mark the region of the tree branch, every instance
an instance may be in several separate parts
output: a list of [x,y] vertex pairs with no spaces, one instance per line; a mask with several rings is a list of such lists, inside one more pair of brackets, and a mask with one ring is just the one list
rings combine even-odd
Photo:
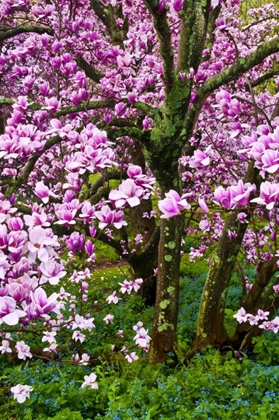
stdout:
[[5,195],[8,199],[15,191],[15,190],[28,181],[29,176],[31,172],[32,172],[37,161],[43,154],[44,152],[48,150],[55,145],[59,143],[63,140],[62,138],[58,136],[54,136],[54,137],[48,139],[43,149],[32,157],[29,160],[24,167],[20,176],[12,182]]
[[25,33],[33,33],[42,34],[46,33],[52,36],[54,35],[54,30],[50,28],[43,27],[37,26],[17,26],[19,27],[11,28],[0,28],[1,29],[0,36],[0,41],[2,41],[16,36]]
[[163,62],[163,73],[164,79],[166,96],[174,84],[175,80],[174,63],[174,53],[171,42],[171,30],[167,18],[165,9],[160,15],[158,12],[158,7],[157,3],[151,0],[144,0],[144,3],[150,12],[153,18],[154,27],[156,31],[159,42],[160,48],[160,54],[162,58]]
[[192,133],[200,112],[206,100],[210,94],[220,87],[236,79],[241,76],[246,72],[262,62],[267,57],[279,51],[279,39],[278,37],[260,45],[256,50],[246,57],[239,57],[236,63],[220,72],[219,74],[208,78],[204,84],[198,89],[195,102],[191,108],[188,111],[185,118],[185,128],[187,133]]
[[250,82],[250,85],[253,87],[255,87],[268,80],[274,76],[279,75],[279,71],[278,70],[276,71],[271,71],[261,76],[255,80]]
[[75,59],[78,65],[85,73],[87,77],[96,83],[99,83],[103,76],[96,68],[92,66],[81,56]]
[[[123,45],[124,33],[119,27],[117,23],[117,18],[120,17],[123,19],[124,23],[123,28],[125,33],[127,30],[127,20],[123,17],[122,13],[122,9],[118,9],[118,10],[111,5],[106,6],[99,0],[90,0],[90,4],[91,8],[95,13],[98,18],[102,21],[106,28],[111,39],[112,45]],[[120,12],[120,16],[115,16],[115,10]]]
[[71,113],[84,112],[91,110],[99,109],[104,108],[113,108],[117,103],[117,102],[113,100],[107,99],[108,100],[98,101],[94,101],[86,102],[76,106],[70,106],[64,107],[54,113],[54,116],[58,118],[58,117],[65,116]]
[[185,0],[183,8],[180,13],[181,19],[181,27],[178,51],[177,68],[177,72],[184,70],[188,73],[191,67],[196,71],[200,65],[206,37],[209,15],[211,1],[207,0],[204,7],[202,3],[198,0]]

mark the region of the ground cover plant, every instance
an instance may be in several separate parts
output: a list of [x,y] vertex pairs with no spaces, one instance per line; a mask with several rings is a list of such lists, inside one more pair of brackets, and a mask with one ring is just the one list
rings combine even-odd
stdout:
[[[183,419],[192,418],[203,419],[212,418],[216,419],[233,418],[237,415],[244,419],[248,418],[276,419],[278,407],[278,340],[268,334],[259,338],[253,353],[238,354],[231,348],[225,348],[220,351],[212,348],[198,354],[188,362],[185,358],[185,353],[190,348],[196,326],[200,294],[205,281],[205,276],[202,267],[196,267],[194,277],[192,272],[181,277],[181,306],[178,325],[178,346],[175,353],[171,355],[169,363],[156,365],[146,364],[144,358],[129,364],[120,350],[123,345],[131,346],[131,342],[125,339],[132,325],[136,313],[144,321],[144,325],[151,326],[154,309],[143,307],[140,296],[132,296],[124,305],[114,305],[112,312],[116,318],[109,331],[103,321],[103,327],[96,331],[86,347],[69,345],[68,350],[58,354],[53,358],[49,353],[40,358],[35,351],[32,359],[23,363],[15,358],[7,362],[6,357],[1,356],[1,414],[4,419],[71,419],[75,420],[99,418],[110,419]],[[105,290],[121,279],[122,272],[118,268],[108,268],[100,271],[95,279],[103,294],[91,296],[93,300],[100,299],[100,303],[105,305]],[[10,398],[10,388],[15,382],[28,383],[33,387],[32,393],[22,406]],[[72,356],[91,348],[95,350],[87,367],[73,361]],[[90,375],[93,369],[97,376],[99,390],[81,387],[85,374]],[[235,300],[242,295],[239,290],[229,300],[229,305],[234,312],[239,303]],[[121,320],[125,336],[117,341],[118,321]],[[106,307],[98,310],[100,319],[106,314]],[[116,347],[112,353],[111,349],[113,343]]]
[[[264,1],[218,0],[85,0],[0,0],[0,345],[4,404],[11,404],[11,415],[32,416],[68,416],[70,403],[64,389],[69,381],[69,395],[73,396],[72,416],[113,416],[119,406],[119,416],[172,417],[170,376],[181,385],[181,400],[189,398],[189,406],[174,415],[182,417],[193,411],[191,391],[188,395],[181,383],[201,357],[217,360],[223,370],[240,365],[252,368],[276,363],[276,345],[270,343],[278,331],[278,200],[279,143],[278,68],[278,5]],[[135,379],[135,389],[151,388],[141,392],[143,400],[129,413],[123,396],[128,393],[128,375]],[[145,376],[157,369],[169,397],[163,410],[154,401],[161,391],[156,381],[148,382]],[[190,294],[195,285],[197,297],[184,300],[185,289]],[[44,401],[48,401],[49,412],[39,412]],[[197,416],[206,415],[206,410],[214,408],[200,407]],[[260,409],[255,398],[252,416]],[[11,393],[15,401],[10,403],[5,398]],[[220,350],[205,353],[207,346]],[[273,405],[273,395],[265,399]]]

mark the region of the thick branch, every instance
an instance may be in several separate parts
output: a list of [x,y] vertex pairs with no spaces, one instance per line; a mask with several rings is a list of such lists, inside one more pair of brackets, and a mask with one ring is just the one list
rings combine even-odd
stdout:
[[[98,18],[102,21],[106,28],[111,39],[112,45],[121,45],[122,47],[124,36],[123,30],[120,30],[117,21],[117,17],[122,17],[124,21],[123,29],[127,31],[127,23],[125,18],[123,18],[122,9],[117,9],[111,6],[110,4],[106,6],[99,0],[90,0],[90,4],[91,8],[95,13]],[[115,11],[120,12],[120,16],[115,16]]]
[[57,117],[65,116],[71,113],[84,112],[91,110],[106,108],[113,108],[117,102],[113,100],[104,100],[102,101],[92,101],[80,104],[81,105],[64,107],[59,110],[55,112],[54,116]]
[[16,36],[25,33],[33,33],[42,34],[46,33],[50,35],[54,35],[54,30],[50,28],[43,27],[37,26],[17,26],[19,27],[11,28],[0,28],[1,29],[0,34],[0,41],[2,41]]
[[200,0],[185,0],[184,3],[183,9],[180,14],[181,16],[181,26],[179,44],[177,66],[177,72],[184,70],[188,72],[191,67],[196,71],[200,65],[205,42],[209,17],[209,13],[211,1],[207,0],[205,8]]
[[158,12],[158,4],[154,5],[154,2],[151,0],[143,0],[146,6],[150,12],[153,18],[154,27],[156,31],[159,42],[160,48],[160,54],[162,58],[163,62],[163,72],[164,78],[166,95],[169,92],[174,84],[175,79],[174,64],[174,53],[171,42],[171,31],[166,15],[166,9],[160,15]]
[[96,68],[92,66],[81,56],[77,58],[76,61],[79,67],[85,72],[86,76],[92,80],[96,83],[99,83],[103,76]]
[[268,284],[273,275],[279,270],[277,263],[279,258],[274,257],[269,261],[262,262],[259,268],[257,273],[255,282],[252,287],[250,291],[244,298],[243,303],[243,307],[248,311],[246,312],[253,311],[255,309],[264,289]]
[[210,94],[220,87],[230,82],[235,80],[246,72],[262,62],[267,57],[279,51],[279,38],[277,37],[260,45],[256,50],[246,57],[239,57],[236,63],[230,67],[222,71],[217,75],[210,77],[197,92],[195,103],[187,113],[185,120],[185,128],[188,133],[192,133],[200,112],[206,100]]
[[246,72],[262,62],[265,58],[279,51],[279,37],[278,37],[259,46],[256,50],[246,57],[239,57],[238,61],[235,64],[219,73],[218,75],[210,77],[204,84],[198,92],[199,97],[206,95],[206,97],[215,90],[220,87],[234,80],[238,77],[242,75]]
[[105,129],[107,133],[109,138],[117,138],[125,136],[139,140],[143,145],[146,145],[150,143],[150,141],[151,131],[145,130],[141,130],[135,127],[124,127],[113,129],[115,128],[109,127]]

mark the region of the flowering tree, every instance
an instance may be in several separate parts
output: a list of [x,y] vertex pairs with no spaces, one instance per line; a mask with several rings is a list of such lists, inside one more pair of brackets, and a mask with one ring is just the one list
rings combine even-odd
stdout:
[[[278,36],[269,33],[278,16],[273,4],[251,11],[246,23],[239,16],[240,0],[217,1],[178,0],[108,1],[54,1],[4,0],[0,3],[1,25],[0,41],[1,107],[0,154],[1,158],[0,245],[0,317],[3,328],[20,323],[22,327],[44,322],[43,342],[48,341],[47,351],[56,351],[56,332],[61,328],[70,329],[73,340],[82,342],[94,326],[92,314],[76,313],[67,319],[62,312],[69,297],[66,290],[49,294],[45,286],[56,285],[67,275],[72,281],[80,283],[81,298],[87,300],[88,279],[95,260],[94,242],[99,240],[114,248],[132,267],[133,279],[120,285],[123,293],[142,288],[149,298],[156,270],[156,300],[152,340],[144,326],[136,324],[134,340],[139,347],[149,351],[150,361],[163,362],[176,342],[179,290],[179,272],[183,237],[199,233],[201,239],[200,248],[191,250],[191,258],[202,256],[215,245],[203,294],[194,349],[200,349],[208,344],[221,345],[230,340],[224,326],[225,300],[233,269],[242,262],[258,268],[253,285],[243,299],[244,311],[259,319],[263,321],[274,290],[267,287],[277,270],[277,225],[278,187],[275,179],[278,169],[278,107],[276,54],[279,50]],[[239,344],[251,334],[251,325],[246,322],[236,330],[234,341]],[[31,357],[30,347],[22,341],[15,344],[19,358]],[[71,269],[71,258],[76,255],[83,261],[83,270],[78,272]],[[15,390],[22,402],[29,395],[30,389],[22,385]],[[86,377],[83,385],[98,388],[93,374]],[[2,340],[1,352],[9,352],[9,340]],[[133,352],[125,358],[130,362],[139,357]],[[107,301],[117,303],[117,291]],[[277,308],[276,296],[272,301],[272,308]],[[111,314],[104,321],[112,322]],[[88,363],[85,355],[81,362]]]

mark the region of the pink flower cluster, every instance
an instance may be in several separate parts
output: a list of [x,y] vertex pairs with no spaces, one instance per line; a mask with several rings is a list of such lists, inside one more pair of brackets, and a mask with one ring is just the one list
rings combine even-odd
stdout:
[[[233,316],[240,324],[248,321],[251,326],[258,325],[259,321],[263,321],[268,319],[269,312],[267,311],[263,311],[259,309],[256,315],[254,315],[247,313],[243,307],[241,307],[238,312],[234,315]],[[260,328],[264,328],[265,323],[263,323],[258,327]]]

